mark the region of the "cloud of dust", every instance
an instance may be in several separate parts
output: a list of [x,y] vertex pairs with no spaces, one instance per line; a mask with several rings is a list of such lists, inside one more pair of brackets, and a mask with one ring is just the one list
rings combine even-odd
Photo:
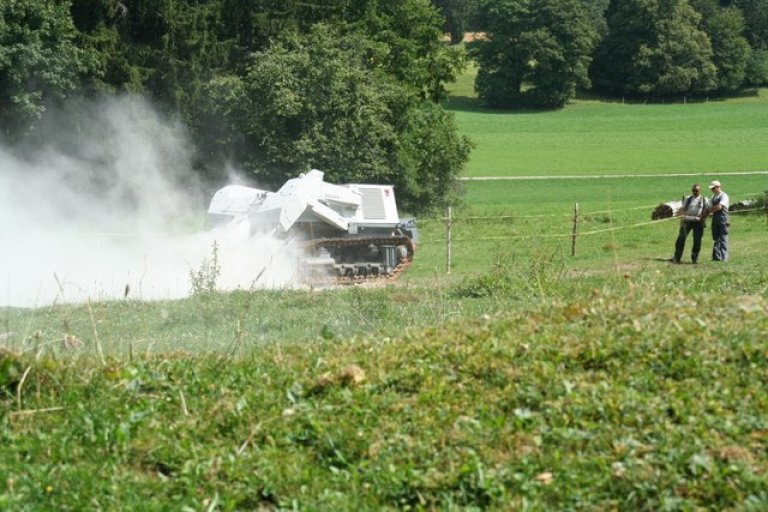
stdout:
[[212,260],[214,241],[220,274],[215,281],[219,290],[291,287],[295,281],[295,253],[284,241],[232,236],[227,232],[205,230],[204,221],[208,200],[190,172],[192,151],[186,142],[182,126],[161,118],[139,97],[124,97],[94,104],[78,104],[77,117],[86,120],[75,132],[48,125],[44,146],[0,148],[0,306],[36,307],[58,302],[77,302],[118,298],[145,299],[181,298],[189,295],[194,283],[191,276]]

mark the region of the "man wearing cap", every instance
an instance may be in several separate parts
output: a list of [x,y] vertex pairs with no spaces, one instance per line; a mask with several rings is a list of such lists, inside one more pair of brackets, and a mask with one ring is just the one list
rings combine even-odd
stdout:
[[728,257],[728,241],[729,227],[728,210],[730,205],[728,195],[721,190],[721,183],[716,180],[709,183],[709,188],[713,194],[711,201],[711,205],[707,212],[712,216],[712,235],[714,242],[712,256],[713,261],[727,261]]
[[693,264],[697,264],[704,230],[706,213],[710,205],[708,200],[701,195],[701,188],[698,183],[693,185],[691,194],[684,199],[681,211],[680,227],[675,246],[675,251],[672,262],[676,263],[680,263],[684,250],[686,239],[689,233],[693,232],[693,245],[691,253],[691,260]]

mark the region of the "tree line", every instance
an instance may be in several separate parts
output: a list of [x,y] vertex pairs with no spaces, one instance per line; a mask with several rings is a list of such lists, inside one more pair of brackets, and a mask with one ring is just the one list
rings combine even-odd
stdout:
[[[41,128],[50,112],[73,98],[88,99],[121,94],[143,94],[158,108],[183,120],[196,147],[194,170],[213,181],[223,179],[225,164],[233,164],[262,186],[278,186],[287,178],[311,167],[325,170],[330,181],[393,183],[403,207],[417,213],[451,199],[455,180],[468,158],[472,143],[459,135],[453,117],[439,104],[446,96],[445,84],[453,81],[470,57],[478,63],[476,90],[491,107],[553,108],[566,104],[580,87],[606,94],[650,97],[697,94],[727,94],[768,83],[768,0],[287,0],[3,0],[0,9],[0,137],[7,143],[34,142],[46,133]],[[457,41],[466,29],[482,31],[486,37],[467,46],[444,44],[442,36],[447,29]],[[75,111],[66,118],[73,132],[89,121]]]
[[469,51],[478,63],[477,92],[489,105],[499,107],[558,108],[569,102],[579,88],[589,88],[602,95],[638,97],[649,99],[698,95],[725,95],[768,84],[768,0],[437,0],[445,19],[444,29],[459,33],[471,29],[484,31],[484,38],[469,45]]
[[[465,62],[464,52],[440,42],[442,17],[429,2],[417,0],[271,0],[248,2],[241,0],[3,0],[0,6],[0,135],[7,144],[31,143],[44,136],[43,126],[50,112],[67,100],[139,93],[149,98],[156,107],[183,120],[196,147],[195,170],[212,181],[221,180],[229,163],[262,186],[279,187],[286,179],[312,167],[325,171],[327,181],[394,183],[402,207],[415,213],[440,204],[451,197],[456,177],[469,156],[470,142],[459,134],[452,115],[438,104],[446,95],[444,84],[453,81]],[[67,119],[73,132],[89,121],[75,111]]]

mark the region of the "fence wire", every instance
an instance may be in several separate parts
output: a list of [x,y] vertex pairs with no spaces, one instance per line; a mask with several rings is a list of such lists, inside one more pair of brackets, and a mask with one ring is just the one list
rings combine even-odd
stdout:
[[[680,216],[671,216],[666,218],[598,229],[565,233],[504,235],[466,238],[451,237],[451,242],[484,241],[535,239],[570,238],[589,235],[594,235],[614,231],[631,229],[678,220]],[[487,216],[447,217],[423,219],[429,221],[446,221],[450,220],[452,224],[458,224],[467,220],[493,220],[523,218],[552,217],[564,217],[573,218],[573,214],[567,215],[561,214],[517,216],[510,215],[502,216]],[[641,206],[623,209],[603,210],[581,213],[577,217],[588,217],[596,214],[620,212],[654,208],[656,206]],[[727,212],[731,215],[754,212],[768,212],[768,208],[762,207],[744,208]],[[441,243],[447,241],[447,237],[431,239],[428,243]]]

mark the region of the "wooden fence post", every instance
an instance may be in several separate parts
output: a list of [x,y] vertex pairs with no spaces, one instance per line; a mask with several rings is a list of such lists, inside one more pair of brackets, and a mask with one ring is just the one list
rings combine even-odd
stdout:
[[450,205],[447,209],[446,226],[446,273],[450,275],[451,269],[452,261],[452,208]]
[[572,231],[572,240],[571,255],[574,256],[576,255],[576,250],[577,228],[579,212],[579,206],[576,202],[574,206],[574,211]]

